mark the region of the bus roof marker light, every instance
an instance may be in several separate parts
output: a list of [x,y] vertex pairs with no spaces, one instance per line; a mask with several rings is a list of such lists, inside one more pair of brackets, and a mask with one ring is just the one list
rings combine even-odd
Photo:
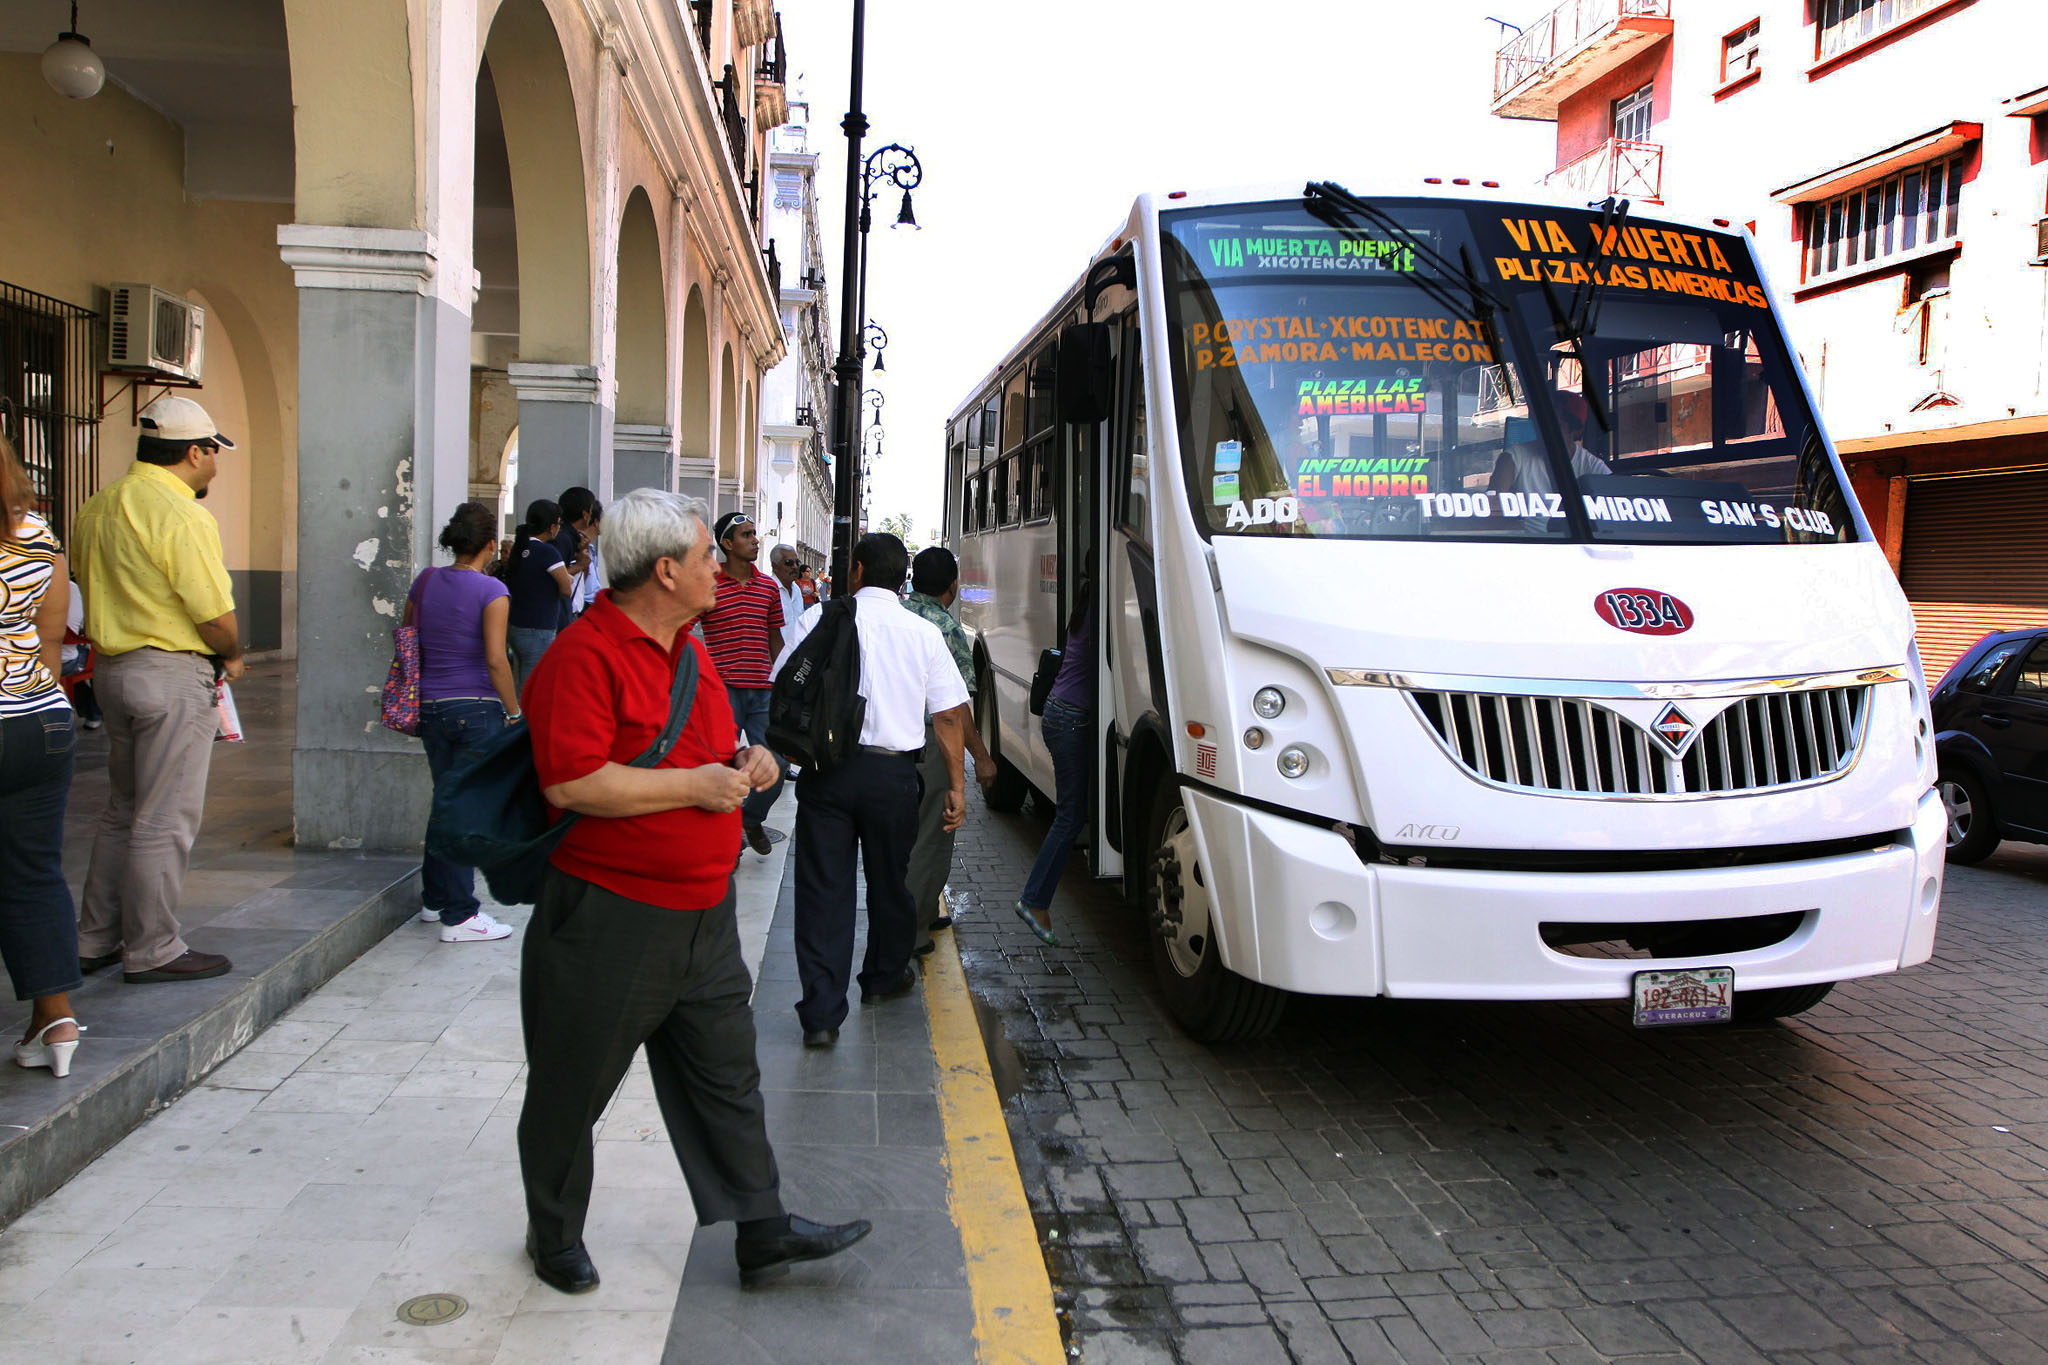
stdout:
[[1442,177],[1425,177],[1422,183],[1433,185],[1439,185],[1443,183]]
[[1469,178],[1455,178],[1450,182],[1455,186],[1468,186],[1472,183]]
[[1177,200],[1186,198],[1188,192],[1183,190],[1179,190],[1168,193],[1167,198]]

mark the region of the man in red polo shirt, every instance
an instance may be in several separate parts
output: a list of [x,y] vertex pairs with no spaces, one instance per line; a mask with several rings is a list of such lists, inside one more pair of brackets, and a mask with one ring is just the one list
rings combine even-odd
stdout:
[[[783,614],[781,598],[773,578],[755,568],[760,548],[757,530],[748,515],[734,511],[718,518],[713,537],[725,562],[716,579],[716,604],[700,621],[704,640],[730,698],[735,724],[757,747],[765,742],[772,685],[771,662],[781,654]],[[782,787],[779,770],[775,784],[749,795],[742,807],[742,830],[748,846],[764,857],[773,847],[763,823]]]
[[[759,745],[741,748],[723,683],[689,627],[713,605],[715,570],[701,501],[645,488],[622,497],[606,518],[604,566],[611,585],[558,638],[527,681],[524,700],[541,788],[551,806],[583,816],[555,849],[524,940],[520,1006],[529,1074],[517,1139],[529,1217],[527,1251],[541,1280],[564,1293],[588,1292],[599,1280],[581,1237],[594,1173],[591,1130],[644,1043],[657,1098],[701,1224],[735,1220],[741,1284],[750,1287],[798,1262],[833,1255],[868,1234],[868,1221],[826,1227],[784,1212],[760,1094],[749,976],[742,959],[731,886],[742,800],[780,780],[775,757]],[[671,751],[651,769],[631,766],[667,725],[673,680],[685,650],[694,652],[700,672],[688,719]]]

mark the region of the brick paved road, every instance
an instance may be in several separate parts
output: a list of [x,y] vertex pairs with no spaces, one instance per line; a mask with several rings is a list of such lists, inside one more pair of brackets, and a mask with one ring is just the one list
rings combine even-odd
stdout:
[[1936,962],[1903,975],[1843,985],[1816,1011],[1784,1024],[1739,1029],[1633,1032],[1618,1008],[1295,1000],[1278,1034],[1257,1044],[1202,1047],[1176,1033],[1157,1002],[1139,921],[1075,862],[1054,914],[1078,947],[1045,950],[1008,914],[1044,822],[975,809],[963,833],[953,883],[976,903],[957,931],[1010,1099],[1011,1127],[1073,1341],[1090,1365],[1380,1361],[2048,1361],[2048,851],[2003,849],[1986,867],[1952,875]]

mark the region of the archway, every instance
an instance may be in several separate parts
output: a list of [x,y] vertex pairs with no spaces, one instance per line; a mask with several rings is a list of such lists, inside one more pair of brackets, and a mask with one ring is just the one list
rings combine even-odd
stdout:
[[739,506],[740,476],[738,453],[742,421],[738,401],[738,391],[732,346],[728,343],[721,347],[719,397],[717,415],[718,447],[718,502],[713,505],[720,511]]
[[621,222],[618,248],[615,371],[617,385],[613,491],[623,492],[636,487],[669,487],[667,406],[668,326],[660,235],[646,189],[636,186],[628,199]]
[[710,377],[709,329],[701,290],[693,285],[688,293],[684,314],[681,376],[678,486],[682,492],[711,502],[714,492],[714,466],[712,456],[712,419]]

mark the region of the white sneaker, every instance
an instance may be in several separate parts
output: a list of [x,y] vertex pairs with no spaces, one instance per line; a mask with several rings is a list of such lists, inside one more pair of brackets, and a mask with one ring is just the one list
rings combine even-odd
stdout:
[[438,925],[440,921],[440,912],[430,908],[422,908],[417,917],[418,922]]
[[443,925],[440,931],[440,940],[445,943],[478,942],[498,940],[508,937],[514,932],[513,927],[497,921],[486,912],[479,911],[474,915],[457,925]]

